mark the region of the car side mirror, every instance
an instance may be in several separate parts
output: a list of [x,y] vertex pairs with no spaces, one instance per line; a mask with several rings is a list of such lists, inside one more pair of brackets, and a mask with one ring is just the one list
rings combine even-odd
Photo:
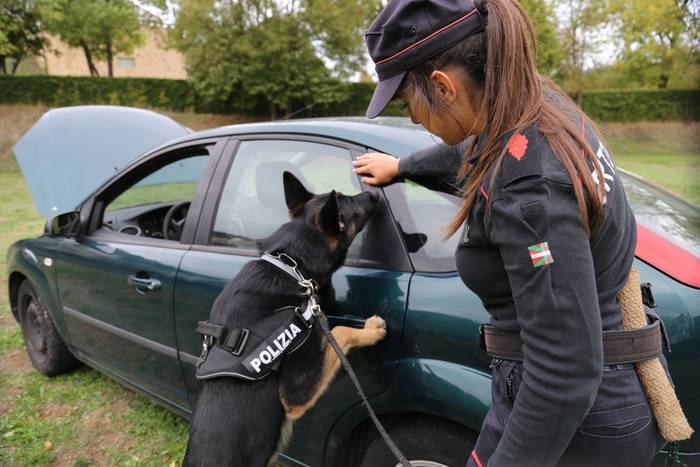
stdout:
[[58,215],[51,220],[50,227],[51,235],[53,236],[76,237],[80,231],[80,213],[76,211],[77,212],[70,212]]

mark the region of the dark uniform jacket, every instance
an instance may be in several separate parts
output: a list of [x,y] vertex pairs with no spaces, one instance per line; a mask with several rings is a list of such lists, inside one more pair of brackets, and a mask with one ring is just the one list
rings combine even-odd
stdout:
[[[545,139],[535,127],[511,138],[503,163],[491,185],[493,170],[488,174],[462,231],[456,257],[459,274],[466,285],[478,294],[491,317],[490,324],[502,329],[520,333],[525,357],[523,378],[501,440],[488,464],[497,466],[530,465],[547,466],[556,464],[594,401],[602,376],[602,330],[622,329],[622,320],[616,294],[626,280],[633,258],[636,241],[635,221],[627,201],[619,175],[608,152],[591,128],[587,128],[587,137],[605,173],[593,171],[594,181],[606,185],[605,218],[599,230],[590,238],[586,235],[570,178]],[[470,144],[469,140],[455,146],[435,146],[399,160],[399,175],[433,189],[455,194],[461,185],[456,178],[462,158]],[[471,161],[479,157],[479,143]]]

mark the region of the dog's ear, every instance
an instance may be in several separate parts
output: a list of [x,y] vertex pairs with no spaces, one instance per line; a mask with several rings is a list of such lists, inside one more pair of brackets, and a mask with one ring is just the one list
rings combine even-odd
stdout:
[[300,208],[313,197],[313,194],[308,191],[304,186],[292,173],[285,171],[283,174],[283,181],[285,200],[290,213],[294,216],[298,214],[301,210]]
[[335,236],[342,234],[345,230],[345,226],[344,219],[340,211],[337,193],[333,190],[321,209],[319,217],[319,228],[328,235]]

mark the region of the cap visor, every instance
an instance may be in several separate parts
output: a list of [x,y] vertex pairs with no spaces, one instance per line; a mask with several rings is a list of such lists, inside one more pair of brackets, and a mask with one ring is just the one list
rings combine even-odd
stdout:
[[373,96],[366,112],[366,117],[372,119],[378,116],[383,111],[393,98],[401,83],[405,75],[405,71],[399,74],[385,80],[379,81],[375,90]]

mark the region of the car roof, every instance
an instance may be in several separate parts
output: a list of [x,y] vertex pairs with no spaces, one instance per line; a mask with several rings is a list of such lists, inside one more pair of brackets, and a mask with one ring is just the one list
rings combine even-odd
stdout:
[[406,156],[415,151],[442,142],[439,138],[433,136],[420,126],[412,124],[408,118],[398,117],[381,117],[371,120],[361,117],[334,117],[329,118],[303,119],[231,125],[197,132],[168,143],[168,145],[197,139],[227,136],[239,136],[251,134],[291,134],[317,136],[337,139],[394,155],[400,157]]

